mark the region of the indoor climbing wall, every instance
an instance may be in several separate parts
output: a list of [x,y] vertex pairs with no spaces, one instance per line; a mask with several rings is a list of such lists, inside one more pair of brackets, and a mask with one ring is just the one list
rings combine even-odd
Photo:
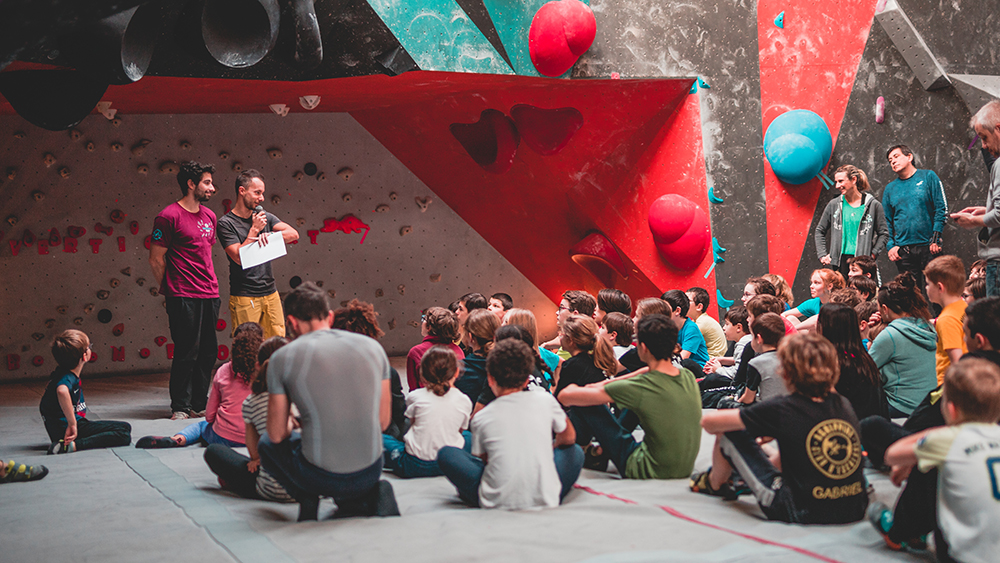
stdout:
[[[69,132],[44,132],[15,117],[0,118],[0,171],[2,175],[0,286],[5,287],[5,322],[0,330],[0,351],[5,363],[0,379],[43,377],[54,367],[48,346],[53,336],[66,328],[78,328],[89,334],[97,356],[88,373],[157,372],[168,370],[172,350],[163,300],[151,278],[146,241],[157,212],[180,197],[175,163],[190,159],[216,165],[216,194],[207,205],[220,217],[235,198],[234,181],[238,170],[253,167],[263,172],[267,189],[263,206],[299,231],[301,239],[272,264],[279,292],[285,294],[299,279],[319,282],[336,308],[354,297],[375,304],[385,336],[381,341],[389,354],[403,354],[421,339],[419,328],[420,311],[430,306],[445,306],[468,291],[511,293],[517,305],[534,309],[545,332],[551,333],[556,306],[347,114],[326,113],[314,115],[186,115],[182,116],[118,115],[112,121],[95,114]],[[223,304],[219,323],[220,361],[229,355],[228,262],[218,243],[213,254]]]

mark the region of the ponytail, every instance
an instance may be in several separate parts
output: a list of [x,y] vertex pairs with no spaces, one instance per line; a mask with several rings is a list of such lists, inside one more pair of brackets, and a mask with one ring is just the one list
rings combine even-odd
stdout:
[[836,173],[844,173],[855,182],[856,186],[860,192],[862,192],[870,189],[870,184],[866,174],[858,168],[852,165],[843,165],[836,169]]
[[595,344],[592,352],[595,366],[601,369],[609,378],[614,377],[617,373],[617,368],[618,364],[614,354],[613,348],[609,342],[603,338],[597,337],[595,340]]
[[617,371],[617,364],[611,344],[602,338],[598,337],[598,328],[596,323],[592,318],[579,315],[571,315],[563,324],[563,333],[573,342],[574,346],[582,351],[592,355],[594,365],[606,373],[609,377],[613,377]]

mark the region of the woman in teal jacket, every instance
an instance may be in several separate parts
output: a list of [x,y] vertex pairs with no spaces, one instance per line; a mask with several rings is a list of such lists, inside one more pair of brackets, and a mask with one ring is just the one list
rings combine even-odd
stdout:
[[892,418],[907,417],[929,392],[937,386],[935,362],[937,339],[936,331],[929,323],[930,316],[925,299],[916,286],[916,281],[913,275],[907,272],[898,276],[879,290],[878,299],[882,321],[890,323],[874,340],[869,351],[880,371],[884,389],[889,403],[889,413]]

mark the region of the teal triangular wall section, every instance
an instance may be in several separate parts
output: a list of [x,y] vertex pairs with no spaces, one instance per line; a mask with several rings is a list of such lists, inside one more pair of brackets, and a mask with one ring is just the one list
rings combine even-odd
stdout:
[[454,0],[423,0],[419,3],[390,0],[367,0],[369,4],[388,27],[422,70],[481,73],[486,74],[513,74],[509,65],[494,48],[472,20]]
[[[530,58],[528,46],[528,36],[531,23],[536,12],[550,0],[483,0],[496,27],[501,40],[506,48],[515,71],[518,75],[535,76],[541,76],[532,63]],[[591,0],[580,0],[589,6]],[[568,76],[570,72],[563,76]]]
[[500,38],[496,27],[486,8],[483,0],[455,0],[461,7],[489,42],[513,70],[513,65],[503,44]]

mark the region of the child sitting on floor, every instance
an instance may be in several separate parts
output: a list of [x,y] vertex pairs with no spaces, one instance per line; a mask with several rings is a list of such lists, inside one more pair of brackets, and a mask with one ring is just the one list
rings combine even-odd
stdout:
[[[858,521],[864,517],[868,501],[864,475],[858,421],[847,400],[833,390],[839,375],[836,348],[822,336],[814,333],[799,333],[783,339],[778,349],[784,379],[792,393],[736,410],[722,410],[704,414],[701,427],[716,436],[711,469],[691,476],[691,491],[734,499],[740,491],[734,488],[731,478],[734,467],[754,494],[767,519],[802,524],[838,524]],[[778,441],[780,455],[769,454],[757,443],[757,438],[772,438]]]
[[459,338],[460,330],[459,315],[441,307],[429,307],[421,317],[421,332],[423,339],[420,343],[412,347],[406,357],[406,374],[408,382],[408,393],[421,387],[420,378],[420,364],[423,354],[433,346],[439,344],[448,346],[459,357],[466,355],[459,346],[455,344],[455,340]]
[[51,345],[52,353],[58,365],[51,375],[39,406],[44,425],[51,441],[48,454],[60,454],[81,450],[125,446],[131,442],[131,426],[128,422],[97,420],[93,421],[86,418],[88,410],[82,391],[80,379],[83,365],[91,359],[91,342],[87,335],[80,330],[70,329],[55,337]]
[[[278,482],[265,470],[260,467],[260,459],[257,448],[261,436],[266,433],[268,393],[266,372],[270,356],[290,341],[286,338],[275,335],[261,344],[256,360],[255,376],[251,382],[251,393],[242,404],[242,414],[245,425],[245,443],[249,454],[249,458],[234,451],[227,445],[217,443],[209,444],[205,451],[204,458],[210,469],[217,475],[221,487],[243,497],[281,502],[292,502],[292,498]],[[289,416],[289,426],[294,423]]]
[[466,431],[473,405],[469,398],[453,384],[463,371],[454,352],[443,346],[434,346],[425,353],[421,361],[421,375],[424,386],[407,394],[405,416],[412,422],[402,441],[383,433],[384,468],[403,478],[430,477],[442,474],[436,461],[438,451],[445,446],[459,447],[469,451],[471,438]]
[[631,318],[624,314],[619,312],[612,312],[605,315],[599,327],[599,335],[606,340],[612,345],[614,355],[617,360],[632,348],[632,338],[634,331],[634,324]]
[[893,465],[893,476],[904,476],[916,468],[923,473],[938,468],[937,521],[940,533],[935,533],[938,561],[995,561],[1000,547],[1000,506],[997,480],[1000,450],[1000,372],[996,364],[983,359],[967,358],[953,364],[946,373],[943,386],[942,411],[948,426],[934,428],[908,436],[894,443],[886,453],[886,463]]
[[734,378],[740,367],[744,349],[752,340],[749,327],[747,309],[743,306],[733,306],[727,310],[724,320],[723,331],[728,340],[735,342],[733,355],[728,357],[714,358],[707,363],[703,371],[706,375],[698,384],[703,393],[710,390],[729,388],[729,392],[735,392],[735,388],[732,388]]
[[[699,450],[701,435],[698,424],[701,414],[701,400],[695,377],[689,370],[675,366],[671,361],[677,346],[678,328],[670,317],[654,314],[640,318],[636,328],[638,353],[649,368],[647,373],[627,375],[585,386],[568,385],[559,396],[560,402],[571,407],[581,433],[593,434],[600,444],[604,455],[608,456],[623,477],[634,479],[675,479],[689,475]],[[643,441],[637,442],[630,431],[623,427],[622,418],[614,419],[606,405],[612,402],[637,417],[645,433]]]
[[582,468],[583,452],[574,442],[576,433],[559,404],[548,393],[524,390],[530,372],[534,366],[534,355],[526,344],[516,339],[506,339],[496,343],[487,358],[488,383],[497,398],[476,415],[471,424],[472,438],[471,453],[455,447],[446,446],[438,452],[437,461],[441,470],[457,489],[462,501],[472,506],[516,510],[557,506],[572,488]]
[[245,445],[245,426],[242,415],[242,405],[251,392],[250,383],[256,371],[258,352],[263,339],[263,330],[256,322],[247,322],[238,326],[234,332],[232,355],[232,360],[219,368],[213,378],[206,409],[205,419],[190,425],[171,437],[155,436],[146,436],[136,441],[136,448],[147,449],[179,447],[200,442],[208,444],[223,444],[233,447]]

